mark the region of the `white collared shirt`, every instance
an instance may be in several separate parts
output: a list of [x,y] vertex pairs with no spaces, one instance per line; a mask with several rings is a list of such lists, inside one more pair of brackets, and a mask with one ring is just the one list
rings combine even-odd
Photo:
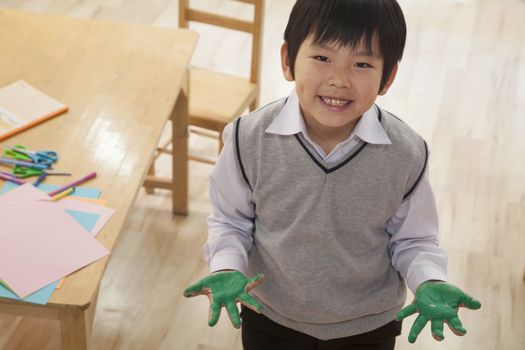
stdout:
[[[245,273],[248,262],[248,253],[253,244],[254,205],[251,201],[251,190],[238,171],[232,139],[233,124],[231,122],[223,131],[224,147],[210,177],[209,197],[213,210],[208,219],[208,240],[204,246],[205,257],[212,272],[225,269],[233,269]],[[393,265],[406,280],[410,289],[414,292],[421,283],[428,280],[446,280],[446,254],[438,245],[438,218],[434,195],[428,177],[428,168],[414,191],[401,205],[393,217],[387,222],[386,231],[390,235],[389,252]],[[290,95],[284,107],[265,132],[283,135],[292,135],[301,133],[327,163],[336,163],[358,148],[364,142],[375,144],[392,144],[379,121],[377,107],[373,106],[362,116],[349,137],[338,145],[328,154],[309,137],[300,108],[298,98],[294,90]]]

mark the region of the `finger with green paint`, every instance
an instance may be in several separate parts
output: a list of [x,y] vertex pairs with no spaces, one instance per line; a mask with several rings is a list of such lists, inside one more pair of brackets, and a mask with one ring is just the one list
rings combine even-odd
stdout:
[[212,327],[216,325],[219,319],[222,307],[225,307],[232,323],[235,328],[240,328],[241,324],[240,316],[237,307],[238,302],[251,309],[260,313],[262,307],[248,292],[263,282],[264,275],[260,274],[252,278],[247,278],[241,273],[237,271],[225,271],[212,274],[204,278],[187,288],[184,292],[184,297],[193,297],[199,295],[206,295],[210,301],[209,319],[208,324]]
[[481,303],[477,300],[463,292],[462,290],[455,286],[445,282],[440,282],[428,281],[420,285],[416,291],[413,303],[404,308],[396,314],[396,319],[400,320],[415,313],[419,313],[410,330],[408,339],[410,343],[414,343],[427,322],[431,321],[431,329],[432,335],[436,340],[440,341],[444,339],[443,331],[444,323],[447,323],[452,332],[462,337],[467,332],[458,317],[457,313],[459,307],[464,307],[474,310],[481,308]]

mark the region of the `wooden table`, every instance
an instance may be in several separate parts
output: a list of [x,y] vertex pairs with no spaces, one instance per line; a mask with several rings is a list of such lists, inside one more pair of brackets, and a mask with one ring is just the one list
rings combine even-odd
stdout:
[[[101,195],[117,213],[96,238],[109,249],[113,248],[128,213],[144,180],[156,146],[166,121],[172,117],[176,151],[174,155],[173,212],[187,214],[187,69],[197,38],[196,33],[183,29],[171,29],[123,23],[76,19],[65,17],[0,10],[0,87],[20,78],[69,106],[69,112],[6,140],[5,144],[22,144],[34,149],[56,149],[61,156],[55,170],[73,172],[73,178],[79,178],[92,171],[97,171],[98,177],[87,185],[103,190]],[[0,298],[0,313],[60,320],[63,348],[78,350],[89,348],[90,332],[100,282],[107,262],[105,258],[67,277],[62,287],[55,292],[45,307]],[[47,183],[64,184],[68,179],[48,176]]]

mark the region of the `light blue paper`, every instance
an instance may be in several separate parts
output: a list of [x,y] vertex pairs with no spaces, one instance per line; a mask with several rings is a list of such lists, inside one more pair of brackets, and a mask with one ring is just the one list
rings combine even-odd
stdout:
[[66,209],[66,212],[75,218],[87,231],[91,233],[100,216],[99,214],[79,211]]
[[[75,191],[68,196],[75,197],[80,197],[98,199],[101,193],[101,190],[92,188],[80,187],[75,187]],[[60,186],[56,185],[44,184],[40,184],[37,188],[47,193],[59,188]],[[0,193],[1,194],[19,186],[20,185],[10,182],[6,182]]]
[[40,289],[23,299],[20,298],[14,293],[5,287],[0,284],[0,297],[5,298],[17,300],[21,300],[25,302],[43,305],[47,304],[48,301],[55,289],[59,282],[60,281],[56,281],[49,285]]
[[[7,288],[0,284],[0,297],[17,300],[21,300],[25,302],[43,305],[47,304],[48,301],[58,285],[59,281],[56,281],[51,284],[38,290],[25,298],[22,299]],[[90,233],[100,216],[98,214],[69,210],[65,210],[71,215]],[[101,190],[77,187],[74,192],[76,196],[91,198],[99,198]],[[46,192],[50,192],[60,186],[43,184],[38,188]],[[0,193],[4,193],[18,186],[17,184],[7,182],[2,189]]]

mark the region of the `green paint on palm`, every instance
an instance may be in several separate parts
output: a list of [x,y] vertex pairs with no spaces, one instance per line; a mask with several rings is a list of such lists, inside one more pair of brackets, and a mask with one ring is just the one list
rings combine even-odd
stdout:
[[457,335],[464,335],[467,331],[462,325],[457,314],[459,307],[464,307],[475,310],[481,308],[481,303],[477,300],[465,293],[457,287],[448,283],[442,282],[424,282],[417,290],[413,303],[399,311],[395,318],[400,320],[417,312],[419,314],[412,326],[408,338],[410,343],[414,343],[427,322],[431,320],[431,331],[434,338],[439,341],[444,340],[443,329],[445,321],[451,330]]
[[229,271],[212,274],[187,288],[184,292],[184,297],[191,297],[199,295],[207,295],[210,300],[210,312],[208,324],[213,327],[219,320],[221,309],[224,306],[234,327],[239,329],[241,322],[236,303],[239,302],[255,311],[260,312],[262,306],[247,292],[263,282],[264,276],[260,274],[252,278],[247,278],[241,273],[237,271]]

